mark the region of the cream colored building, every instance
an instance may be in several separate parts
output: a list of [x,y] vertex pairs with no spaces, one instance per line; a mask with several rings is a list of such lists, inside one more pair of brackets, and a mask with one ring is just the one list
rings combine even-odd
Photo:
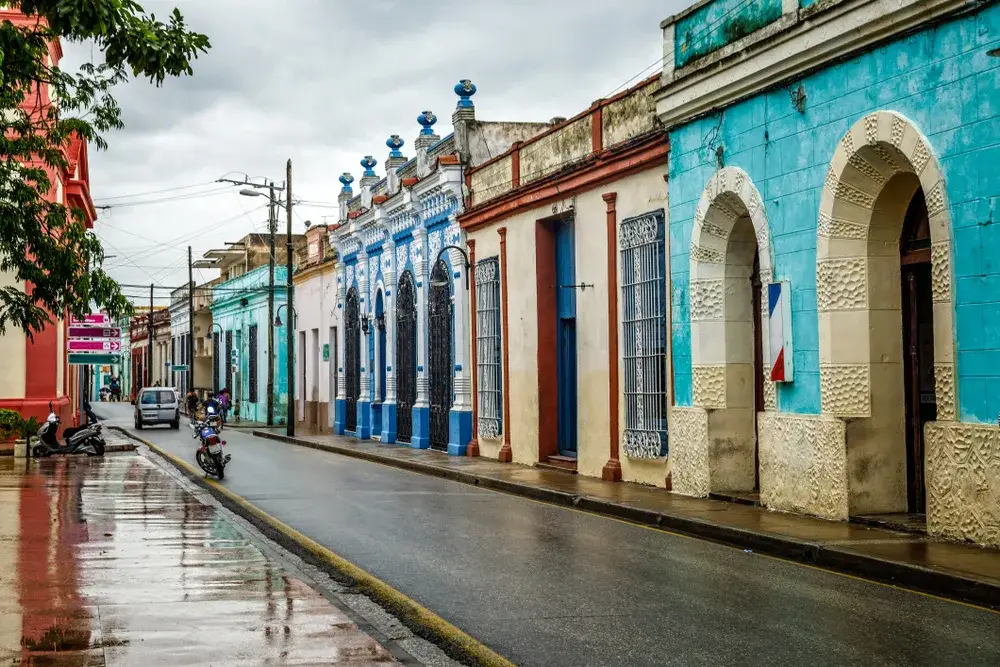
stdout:
[[656,118],[652,95],[658,84],[655,78],[599,103],[471,171],[469,207],[459,219],[475,264],[474,296],[475,387],[478,452],[503,461],[575,469],[579,474],[665,486],[667,475],[667,413],[671,399],[667,342],[669,257],[666,214],[668,142]]

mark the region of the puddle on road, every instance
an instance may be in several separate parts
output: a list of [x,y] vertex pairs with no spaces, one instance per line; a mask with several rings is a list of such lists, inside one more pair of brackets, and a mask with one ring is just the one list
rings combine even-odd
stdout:
[[141,456],[108,456],[101,459],[53,459],[31,462],[9,458],[0,459],[0,562],[14,565],[0,572],[0,660],[3,664],[68,666],[133,664],[154,665],[207,664],[394,664],[392,656],[321,595],[274,564],[214,508],[202,505],[165,473]]

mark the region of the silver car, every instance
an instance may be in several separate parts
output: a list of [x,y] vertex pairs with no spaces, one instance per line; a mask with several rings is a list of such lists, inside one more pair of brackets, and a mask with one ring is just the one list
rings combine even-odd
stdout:
[[173,429],[178,429],[180,420],[180,404],[179,395],[174,388],[167,387],[148,387],[140,390],[135,403],[134,416],[134,425],[137,430],[141,430],[145,426],[161,424],[168,424]]

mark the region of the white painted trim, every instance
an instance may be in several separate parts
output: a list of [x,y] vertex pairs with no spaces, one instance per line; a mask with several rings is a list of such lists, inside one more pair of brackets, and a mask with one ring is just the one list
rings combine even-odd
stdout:
[[856,0],[835,5],[822,11],[782,16],[789,26],[755,41],[753,35],[733,43],[678,70],[664,70],[664,80],[673,79],[656,93],[657,114],[667,128],[676,126],[755,94],[783,82],[870,48],[883,41],[896,37],[933,20],[957,13],[970,6],[965,0]]

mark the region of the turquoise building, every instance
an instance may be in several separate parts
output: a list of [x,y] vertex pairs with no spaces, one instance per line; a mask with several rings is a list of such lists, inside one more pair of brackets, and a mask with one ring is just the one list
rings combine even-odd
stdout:
[[[267,327],[272,324],[268,320],[268,265],[264,265],[217,285],[213,288],[211,341],[213,361],[213,388],[217,391],[228,387],[235,401],[240,401],[240,421],[267,422]],[[281,311],[283,325],[274,329],[274,424],[285,424],[288,412],[287,357],[286,334],[284,328],[291,321],[285,314],[287,275],[286,267],[278,265],[275,269],[275,312]]]
[[885,514],[925,518],[931,534],[1000,544],[1000,278],[1000,6],[950,1],[714,0],[701,2],[661,24],[667,56],[656,110],[670,136],[669,211],[673,396],[670,451],[674,490],[693,495],[750,495],[771,508],[838,519]]

